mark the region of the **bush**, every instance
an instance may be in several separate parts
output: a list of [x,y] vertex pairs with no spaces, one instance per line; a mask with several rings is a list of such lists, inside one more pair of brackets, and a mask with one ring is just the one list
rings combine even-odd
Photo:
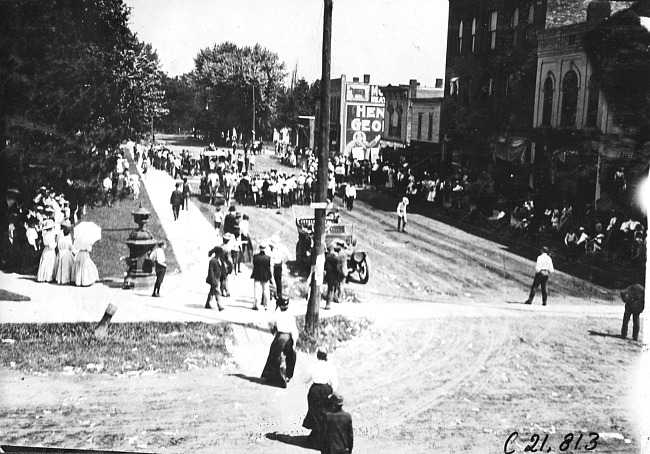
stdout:
[[309,334],[304,330],[305,320],[305,316],[299,316],[296,320],[300,335],[296,347],[298,350],[309,353],[314,353],[320,345],[327,347],[330,352],[335,351],[337,347],[368,329],[372,322],[367,318],[352,319],[342,316],[337,316],[321,318],[315,334]]

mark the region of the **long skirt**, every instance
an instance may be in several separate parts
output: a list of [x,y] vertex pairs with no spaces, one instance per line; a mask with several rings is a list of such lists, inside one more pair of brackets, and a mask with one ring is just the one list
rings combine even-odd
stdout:
[[99,278],[96,266],[90,257],[88,251],[82,250],[77,253],[75,260],[75,282],[76,286],[89,286],[95,283]]
[[[286,388],[287,384],[287,380],[293,378],[296,360],[296,354],[294,348],[294,342],[290,333],[283,333],[277,332],[270,347],[269,354],[263,371],[261,377],[282,388]],[[286,366],[282,368],[283,359],[283,355]]]
[[41,256],[37,273],[37,282],[50,282],[54,280],[55,276],[56,254],[55,249],[49,248],[43,249],[43,251]]
[[316,429],[322,426],[323,417],[325,412],[329,410],[329,397],[333,392],[332,387],[328,384],[313,383],[310,388],[307,395],[308,407],[308,411],[303,421],[302,426],[308,429]]
[[75,259],[70,250],[64,250],[60,252],[57,258],[57,263],[56,270],[55,274],[56,282],[63,285],[68,284],[74,280],[74,269]]

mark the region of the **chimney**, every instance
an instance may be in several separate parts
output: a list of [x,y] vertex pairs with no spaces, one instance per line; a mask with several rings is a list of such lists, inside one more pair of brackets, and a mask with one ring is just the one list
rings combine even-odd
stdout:
[[418,83],[416,79],[410,79],[409,84],[409,95],[412,99],[417,97],[417,88],[419,84]]
[[370,75],[368,74],[364,74],[363,79],[365,84],[369,84],[370,82]]
[[443,88],[443,79],[439,78],[436,78],[435,83],[435,88]]
[[358,83],[359,81],[359,77],[353,77],[353,83]]

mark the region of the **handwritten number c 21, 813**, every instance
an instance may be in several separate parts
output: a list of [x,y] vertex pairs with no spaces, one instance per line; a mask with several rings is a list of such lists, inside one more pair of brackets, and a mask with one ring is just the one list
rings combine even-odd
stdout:
[[[584,434],[578,434],[577,437],[572,433],[566,434],[559,445],[557,450],[564,452],[571,448],[575,450],[582,450],[589,451],[594,450],[597,446],[597,442],[599,438],[599,434],[591,431],[588,435],[590,439],[587,443],[581,444]],[[530,441],[524,448],[524,452],[535,452],[546,453],[552,450],[548,442],[549,434],[545,434],[541,439],[539,434],[531,434]],[[503,450],[504,454],[514,454],[516,450],[510,449],[511,445],[518,439],[519,433],[515,431],[510,434],[505,443]]]

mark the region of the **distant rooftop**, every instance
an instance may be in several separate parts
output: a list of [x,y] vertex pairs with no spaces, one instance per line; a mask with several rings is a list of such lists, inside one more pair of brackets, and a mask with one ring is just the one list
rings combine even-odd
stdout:
[[[587,9],[591,0],[548,0],[547,7],[547,11],[545,28],[550,29],[578,23],[585,22],[587,17]],[[631,1],[610,1],[612,14],[629,7],[634,3]]]

